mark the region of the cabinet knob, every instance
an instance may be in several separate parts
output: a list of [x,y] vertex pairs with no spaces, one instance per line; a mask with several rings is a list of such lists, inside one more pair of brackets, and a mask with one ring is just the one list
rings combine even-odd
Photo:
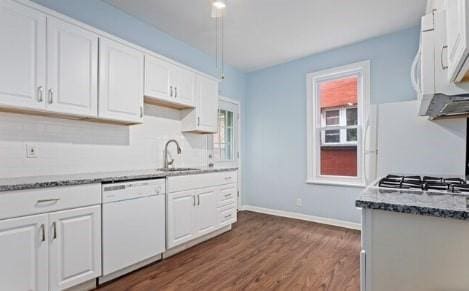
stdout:
[[48,103],[51,104],[52,104],[54,100],[53,101],[54,96],[54,92],[53,89],[49,89],[48,92]]
[[42,102],[43,101],[44,89],[42,86],[39,86],[37,92],[37,100],[38,102]]
[[42,223],[40,227],[41,235],[41,241],[44,242],[46,241],[45,229],[45,225],[43,224]]
[[57,237],[57,229],[56,222],[53,222],[52,225],[52,237],[54,241]]
[[440,60],[441,62],[441,66],[442,70],[444,70],[448,69],[448,65],[444,63],[444,52],[448,50],[448,46],[446,45],[444,45],[441,50]]

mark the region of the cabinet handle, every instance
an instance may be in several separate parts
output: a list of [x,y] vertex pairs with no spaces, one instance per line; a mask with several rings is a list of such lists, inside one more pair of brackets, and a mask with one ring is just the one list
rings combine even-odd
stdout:
[[444,45],[441,50],[440,60],[441,62],[441,66],[443,70],[444,70],[448,69],[448,65],[446,65],[444,64],[444,60],[443,55],[444,57],[444,51],[448,49],[448,46],[446,45]]
[[41,235],[41,241],[44,242],[46,241],[45,229],[45,225],[43,224],[42,223],[40,227]]
[[178,94],[177,93],[177,87],[175,87],[175,95],[176,99]]
[[197,120],[197,126],[200,126],[200,117],[197,118],[198,122]]
[[225,194],[225,197],[228,198],[232,196],[231,194]]
[[140,106],[140,117],[143,118],[143,106]]
[[53,103],[53,97],[54,93],[53,89],[49,89],[48,92],[48,103],[51,104]]
[[36,204],[51,203],[56,203],[61,199],[57,198],[53,198],[49,199],[43,199],[37,200]]
[[196,206],[196,199],[195,195],[191,197],[193,197],[193,206]]
[[172,98],[173,94],[173,86],[170,86],[170,95]]
[[53,222],[52,225],[52,232],[53,234],[52,237],[54,241],[57,237],[57,231],[56,222]]
[[38,102],[42,102],[43,101],[44,89],[42,86],[39,86],[37,92],[37,100]]
[[197,195],[197,201],[198,201],[197,205],[200,206],[200,195]]
[[231,214],[227,214],[229,215],[225,215],[224,218],[227,219],[225,218],[230,218],[231,216]]

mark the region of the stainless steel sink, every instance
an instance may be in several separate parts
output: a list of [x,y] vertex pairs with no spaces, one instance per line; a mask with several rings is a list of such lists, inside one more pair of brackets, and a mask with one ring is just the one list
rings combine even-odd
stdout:
[[201,170],[197,168],[161,168],[157,170],[160,170],[158,171],[171,172],[188,171],[192,171]]

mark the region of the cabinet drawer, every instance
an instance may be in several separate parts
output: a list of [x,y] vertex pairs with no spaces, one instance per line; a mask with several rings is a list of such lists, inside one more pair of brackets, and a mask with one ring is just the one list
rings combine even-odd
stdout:
[[217,202],[218,207],[222,207],[226,205],[233,204],[234,204],[235,200],[237,196],[237,189],[236,185],[227,185],[226,187],[222,187],[219,192],[218,195],[218,204]]
[[222,211],[219,212],[219,220],[220,224],[230,224],[236,222],[237,218],[237,213],[235,208],[230,208],[232,209],[229,209]]
[[237,184],[237,171],[229,171],[231,172],[226,172],[208,173],[204,174],[183,176],[169,177],[167,181],[168,181],[167,188],[168,193],[174,192],[178,192],[193,189],[203,188],[208,187],[229,184]]
[[54,211],[71,208],[100,204],[101,202],[101,184],[90,184],[86,185],[61,187],[57,187],[42,189],[25,190],[5,192],[0,195],[0,219]]

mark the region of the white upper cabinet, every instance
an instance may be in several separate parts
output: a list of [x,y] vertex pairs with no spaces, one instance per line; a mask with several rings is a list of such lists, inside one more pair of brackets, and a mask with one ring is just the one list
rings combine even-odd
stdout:
[[186,104],[189,106],[194,106],[194,93],[195,73],[192,72],[181,67],[176,66],[172,74],[171,74],[175,92],[174,91],[174,95],[176,102]]
[[4,220],[0,221],[0,290],[23,290],[48,291],[48,255],[47,214],[26,217]]
[[47,88],[46,101],[48,110],[60,113],[65,113],[84,116],[97,117],[98,91],[98,36],[95,34],[54,18],[48,18],[47,25],[47,51],[48,55],[47,62]]
[[465,80],[465,81],[469,81],[469,29],[468,25],[469,23],[469,5],[468,0],[446,0],[447,22],[447,53],[449,78],[453,81],[458,82]]
[[211,132],[216,132],[217,130],[218,101],[218,82],[211,79],[200,76],[197,77],[197,82],[198,116],[200,120],[198,120],[198,127],[204,130]]
[[100,70],[99,77],[99,94],[100,98],[99,107],[99,117],[105,119],[129,123],[143,123],[144,71],[144,54],[138,50],[112,40],[100,38],[100,57],[99,66]]
[[182,127],[184,132],[214,133],[217,132],[218,118],[217,120],[218,110],[218,82],[213,79],[208,78],[201,75],[197,75],[195,85],[195,102],[196,108],[193,110],[185,110],[183,113]]
[[101,206],[93,206],[91,207],[67,210],[50,214],[49,219],[49,223],[51,227],[49,236],[51,240],[50,245],[50,283],[50,290],[63,290],[93,279],[101,275]]
[[6,107],[41,109],[44,108],[46,72],[46,16],[37,11],[16,3],[10,0],[0,0],[0,105]]
[[144,88],[146,99],[151,101],[153,99],[157,100],[171,102],[173,93],[170,80],[170,75],[173,65],[168,62],[152,56],[146,55],[145,58],[145,88]]
[[164,60],[150,55],[145,55],[145,100],[150,103],[162,104],[177,108],[186,108],[194,106],[194,89],[195,73]]

